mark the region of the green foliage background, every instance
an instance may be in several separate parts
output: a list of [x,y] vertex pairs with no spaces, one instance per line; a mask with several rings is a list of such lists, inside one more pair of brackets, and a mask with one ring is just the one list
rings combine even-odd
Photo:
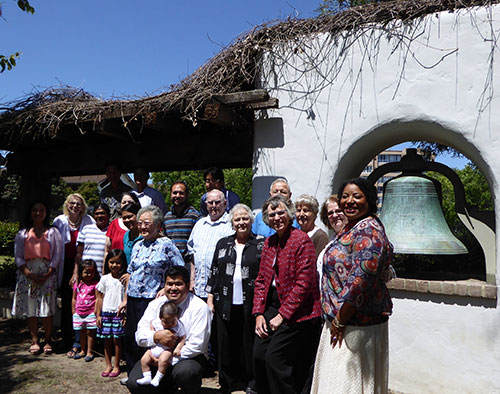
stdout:
[[[189,204],[199,210],[201,197],[206,191],[203,176],[203,170],[195,171],[183,171],[161,172],[156,172],[151,174],[153,181],[154,187],[161,191],[169,208],[171,206],[170,193],[171,184],[179,180],[183,180],[188,184],[189,190]],[[233,169],[224,169],[225,187],[233,191],[239,195],[241,202],[251,207],[252,189],[252,179],[253,173],[251,168],[235,168]]]

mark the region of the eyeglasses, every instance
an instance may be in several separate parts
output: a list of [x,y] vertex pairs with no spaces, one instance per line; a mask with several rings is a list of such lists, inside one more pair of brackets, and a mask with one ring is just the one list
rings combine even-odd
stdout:
[[215,200],[217,201],[206,201],[206,204],[209,205],[218,205],[223,201],[219,200]]
[[137,224],[137,225],[140,229],[140,227],[148,228],[152,226],[153,224],[153,222],[143,222],[139,221]]
[[73,206],[81,206],[83,205],[79,202],[73,201],[68,203],[70,204],[68,205]]

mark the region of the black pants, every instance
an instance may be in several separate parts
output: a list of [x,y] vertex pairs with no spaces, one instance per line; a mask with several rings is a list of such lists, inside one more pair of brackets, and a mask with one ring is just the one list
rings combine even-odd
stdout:
[[[203,370],[206,363],[205,356],[200,355],[191,359],[187,359],[180,361],[174,366],[169,366],[164,377],[157,388],[150,385],[141,386],[135,382],[142,377],[142,373],[140,359],[129,373],[129,378],[127,383],[127,387],[131,393],[173,393],[176,387],[182,388],[184,394],[194,394],[199,392],[201,387]],[[152,371],[153,377],[156,371]]]
[[216,317],[218,358],[219,382],[221,386],[222,392],[229,392],[248,387],[255,389],[255,385],[253,371],[253,349],[255,322],[253,317],[245,317],[242,305],[233,305],[231,309],[230,321],[224,320],[219,314],[215,313]]
[[269,321],[278,314],[279,304],[275,290],[272,286],[268,297],[269,301],[264,315],[268,328],[269,336],[265,338],[255,337],[253,352],[255,376],[258,394],[288,394],[309,393],[311,384],[315,357],[319,341],[321,329],[321,318],[316,318],[288,325],[282,324],[275,333],[269,330]]
[[142,317],[149,303],[153,299],[143,298],[137,298],[128,296],[127,299],[127,320],[125,326],[124,345],[124,349],[126,364],[126,370],[129,375],[135,364],[141,359],[147,348],[138,346],[135,339],[135,333],[137,329],[137,324]]

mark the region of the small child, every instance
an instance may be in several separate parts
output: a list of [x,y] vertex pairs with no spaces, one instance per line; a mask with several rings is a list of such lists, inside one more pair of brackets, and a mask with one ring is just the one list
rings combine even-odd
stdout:
[[[122,352],[122,338],[124,335],[124,329],[125,319],[121,311],[126,304],[126,288],[119,279],[126,273],[127,267],[126,255],[121,249],[113,249],[107,254],[104,265],[104,275],[99,282],[96,288],[97,292],[96,312],[97,322],[97,336],[104,339],[104,352],[106,365],[106,369],[101,373],[101,377],[115,377],[121,374],[120,365],[120,360]],[[114,364],[112,364],[113,346],[115,355]]]
[[[151,328],[153,331],[157,331],[166,329],[169,330],[177,336],[177,343],[174,350],[167,348],[162,345],[157,345],[148,350],[141,359],[141,365],[143,374],[143,378],[137,380],[138,385],[144,385],[151,384],[157,388],[168,367],[171,363],[172,356],[179,357],[183,346],[185,342],[186,333],[183,324],[178,320],[179,316],[179,309],[175,303],[168,301],[160,308],[159,318],[152,321]],[[151,380],[151,371],[150,367],[158,365],[158,370],[154,378]]]
[[78,283],[74,283],[72,304],[73,320],[73,329],[76,331],[81,330],[80,337],[81,351],[75,354],[73,358],[78,359],[85,357],[85,361],[89,362],[93,360],[94,356],[92,352],[97,327],[96,322],[95,308],[96,300],[96,289],[99,279],[96,262],[88,258],[80,263],[78,275],[79,278]]

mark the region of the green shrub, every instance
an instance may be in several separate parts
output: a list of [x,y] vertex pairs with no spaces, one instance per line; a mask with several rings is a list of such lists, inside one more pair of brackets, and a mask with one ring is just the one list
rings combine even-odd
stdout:
[[14,287],[16,282],[16,272],[17,268],[15,264],[14,256],[0,256],[0,287]]
[[19,229],[19,224],[15,222],[4,221],[0,221],[0,255],[4,255],[13,256],[14,254],[14,242],[16,234]]

